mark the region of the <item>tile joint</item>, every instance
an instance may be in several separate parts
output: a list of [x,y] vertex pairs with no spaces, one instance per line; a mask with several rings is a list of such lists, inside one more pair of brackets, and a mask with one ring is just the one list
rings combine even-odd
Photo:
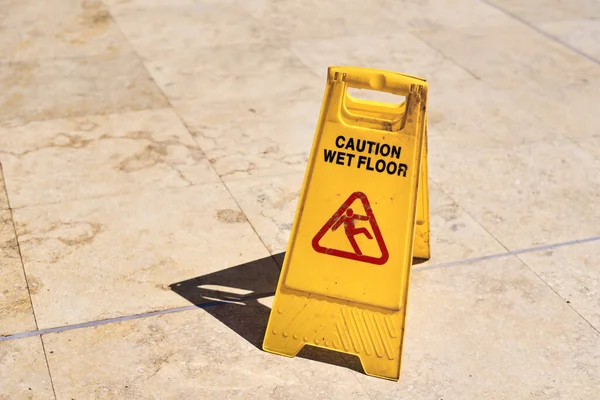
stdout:
[[[179,307],[162,310],[92,321],[76,324],[44,329],[40,329],[33,331],[16,333],[4,336],[0,336],[0,342],[4,341],[15,340],[24,338],[85,328],[140,319],[174,313],[217,306],[231,303],[220,301],[214,301],[205,303]],[[573,240],[551,244],[543,245],[477,257],[420,267],[416,266],[414,268],[413,273],[418,273],[426,271],[476,263],[476,262],[502,258],[551,249],[600,241],[600,235],[586,238]],[[268,297],[273,296],[274,292],[258,293],[247,295],[243,300],[256,300]]]

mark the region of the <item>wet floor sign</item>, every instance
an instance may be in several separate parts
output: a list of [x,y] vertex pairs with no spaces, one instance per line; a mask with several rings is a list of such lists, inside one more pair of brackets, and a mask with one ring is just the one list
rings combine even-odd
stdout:
[[[357,68],[333,67],[328,70],[326,91],[290,239],[263,344],[264,351],[294,357],[306,344],[359,356],[366,374],[397,380],[399,375],[412,257],[429,258],[429,233],[426,146],[426,126],[427,82],[419,78],[385,71]],[[395,105],[356,99],[347,94],[348,87],[376,90],[404,96],[406,101]]]

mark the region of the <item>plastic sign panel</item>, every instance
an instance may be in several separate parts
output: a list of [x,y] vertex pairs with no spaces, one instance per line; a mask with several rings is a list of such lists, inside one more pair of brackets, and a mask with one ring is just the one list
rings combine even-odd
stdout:
[[[426,163],[426,125],[427,83],[423,79],[391,72],[360,68],[332,67],[328,70],[326,91],[294,222],[263,345],[266,351],[293,357],[306,345],[321,347],[359,356],[366,374],[395,380],[399,378],[409,283],[413,257],[429,258],[429,229]],[[382,91],[404,96],[402,104],[389,104],[356,99],[347,94],[348,87]]]

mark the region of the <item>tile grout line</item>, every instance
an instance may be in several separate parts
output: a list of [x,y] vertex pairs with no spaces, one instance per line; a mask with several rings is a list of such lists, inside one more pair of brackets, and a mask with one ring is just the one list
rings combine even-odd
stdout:
[[508,252],[510,252],[507,246],[503,243],[493,234],[477,219],[465,208],[459,204],[459,202],[442,187],[439,183],[432,179],[432,180],[440,190],[470,218],[479,226],[502,247]]
[[42,347],[42,349],[48,372],[51,386],[52,390],[55,400],[57,400],[58,399],[54,383],[54,379],[53,379],[51,370],[49,364],[49,362],[43,336],[41,334],[40,336],[40,340]]
[[[174,313],[218,306],[222,304],[230,304],[230,302],[220,301],[214,301],[205,303],[191,305],[167,309],[100,320],[91,321],[82,323],[27,332],[22,332],[4,336],[0,336],[0,342],[53,333],[57,333],[84,328],[93,327],[114,323],[140,319]],[[600,242],[600,235],[586,238],[532,247],[478,257],[471,258],[422,267],[414,267],[413,273],[462,265],[470,264],[481,261],[504,258],[521,254],[587,243]],[[240,301],[251,300],[256,300],[275,295],[274,291],[267,293],[257,293],[246,296]]]
[[546,38],[559,44],[570,50],[575,53],[587,59],[597,65],[600,65],[600,60],[599,60],[583,51],[576,48],[565,42],[558,37],[551,34],[539,28],[525,19],[503,8],[496,4],[492,1],[488,0],[479,0],[483,3],[493,8],[526,26],[535,31]]
[[409,34],[419,41],[421,42],[434,51],[443,57],[443,59],[448,60],[452,64],[465,72],[474,79],[478,81],[483,81],[482,78],[466,67],[459,63],[453,58],[449,56],[440,49],[435,46],[428,41],[423,38],[416,33],[409,33]]
[[[544,284],[557,296],[562,300],[566,302],[567,300],[561,295],[544,279],[534,270],[529,265],[529,264],[518,255],[516,255],[520,262],[528,269]],[[600,330],[597,328],[585,317],[576,309],[573,306],[569,301],[568,305],[578,316],[588,323],[589,326],[599,334],[600,334]]]
[[[502,90],[504,93],[504,89],[499,89],[490,79],[481,77],[476,74],[467,67],[463,65],[452,57],[425,39],[420,36],[416,33],[409,33],[430,48],[441,55],[443,58],[465,72],[477,81],[481,82],[487,88],[494,90]],[[544,139],[539,139],[532,141],[528,141],[517,146],[525,145],[529,145],[542,142]],[[552,140],[563,140],[570,139],[569,137],[561,133],[559,133],[560,138],[554,139]],[[518,102],[511,97],[507,100],[512,104],[516,106],[521,106]],[[540,119],[536,116],[533,116],[537,119]],[[484,2],[487,0],[479,0]]]
[[[199,309],[214,307],[223,304],[231,304],[231,302],[219,301],[214,301],[203,303],[155,311],[129,315],[101,320],[97,320],[51,328],[47,328],[35,331],[23,332],[5,336],[0,336],[0,342],[4,341],[20,339],[35,336],[69,331],[79,329],[129,321],[151,317]],[[274,291],[269,293],[263,293],[251,294],[243,297],[238,301],[256,300],[274,295]]]
[[[124,196],[135,194],[141,191],[152,191],[159,192],[182,189],[186,188],[207,186],[221,183],[234,182],[239,182],[249,178],[252,179],[258,179],[280,177],[284,177],[303,173],[299,171],[292,171],[290,172],[278,173],[259,175],[248,177],[242,177],[231,179],[221,180],[223,179],[216,179],[213,181],[208,181],[182,185],[180,186],[173,186],[157,187],[147,186],[143,187],[139,190],[135,190],[102,194],[93,196],[87,196],[76,198],[51,202],[46,202],[26,204],[19,206],[11,207],[11,210],[18,210],[35,207],[53,206],[73,202],[80,202],[92,200],[96,200],[113,197]],[[194,143],[197,147],[197,143],[194,140]]]
[[[32,315],[36,326],[36,330],[39,331],[39,327],[35,310],[32,299],[31,292],[20,246],[19,238],[17,234],[13,213],[10,203],[10,199],[8,194],[8,190],[6,186],[6,181],[1,163],[0,164],[0,176],[4,184],[4,191],[6,196],[8,208],[10,215],[12,226],[20,262],[27,289],[28,296],[30,303]],[[57,399],[56,392],[51,372],[43,338],[40,334],[40,341],[47,369],[54,398]]]
[[126,196],[146,191],[151,191],[160,192],[181,189],[188,188],[194,186],[198,187],[212,185],[220,182],[216,181],[208,181],[190,185],[188,184],[180,186],[153,187],[149,185],[137,190],[109,193],[92,196],[87,196],[62,200],[51,202],[47,202],[27,204],[11,208],[14,210],[19,210],[29,208],[52,206],[61,205],[67,203],[91,201],[96,200],[114,197]]
[[291,44],[292,40],[283,40],[279,34],[268,26],[268,24],[264,24],[261,20],[253,15],[248,9],[244,7],[243,1],[235,0],[235,2],[240,8],[246,14],[253,20],[263,29],[268,33],[269,33],[273,36],[267,39],[267,42],[271,40],[282,48],[289,52],[310,74],[317,77],[322,78],[321,74],[311,68],[297,53],[293,51]]
[[453,261],[432,265],[420,267],[415,267],[413,273],[415,272],[446,268],[466,264],[471,264],[480,261],[485,261],[493,259],[498,259],[528,253],[570,246],[573,245],[582,244],[600,241],[600,235],[586,238],[544,245],[536,246],[499,253]]
[[[579,138],[573,138],[569,136],[565,136],[566,140],[570,142],[573,145],[588,155],[595,161],[599,162],[600,164],[600,156],[596,157],[596,155],[592,153],[582,144],[581,144],[575,140]],[[592,138],[595,136],[591,136]]]

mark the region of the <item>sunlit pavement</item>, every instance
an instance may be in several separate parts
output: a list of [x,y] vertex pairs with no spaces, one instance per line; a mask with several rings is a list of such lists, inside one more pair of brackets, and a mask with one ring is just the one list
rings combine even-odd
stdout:
[[[251,0],[182,0],[82,1],[0,0],[0,385],[0,399],[478,399],[596,399],[600,385],[600,1],[592,0],[303,1]],[[429,170],[432,259],[413,268],[401,378],[395,383],[366,376],[354,357],[307,348],[293,360],[261,351],[261,345],[306,166],[324,90],[327,66],[350,65],[385,69],[425,77],[429,82]]]

